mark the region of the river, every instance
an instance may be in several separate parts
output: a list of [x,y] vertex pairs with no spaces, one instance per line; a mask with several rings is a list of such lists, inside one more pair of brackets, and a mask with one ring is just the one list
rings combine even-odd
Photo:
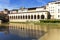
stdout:
[[[59,35],[60,35],[60,29],[57,29],[57,28],[51,28],[51,27],[49,27],[49,25],[47,25],[47,27],[46,26],[36,25],[35,24],[10,23],[6,25],[2,25],[0,26],[0,40],[39,40],[42,39],[42,40],[59,40],[59,37],[60,37]],[[45,38],[44,35],[46,35]],[[5,27],[7,27],[5,28]],[[47,34],[47,35],[46,35]],[[43,37],[44,37],[44,38]]]

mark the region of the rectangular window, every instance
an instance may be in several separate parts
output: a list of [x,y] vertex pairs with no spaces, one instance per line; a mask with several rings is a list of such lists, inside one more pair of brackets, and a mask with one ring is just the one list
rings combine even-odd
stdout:
[[60,15],[57,16],[60,17]]
[[58,13],[60,13],[60,9],[58,9]]

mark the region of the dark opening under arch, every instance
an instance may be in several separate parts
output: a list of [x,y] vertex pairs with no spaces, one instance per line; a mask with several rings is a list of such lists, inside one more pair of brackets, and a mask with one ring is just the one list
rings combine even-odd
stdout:
[[37,19],[40,19],[40,15],[37,15]]
[[31,19],[33,19],[33,15],[31,15]]
[[30,15],[28,15],[28,19],[30,19]]
[[41,15],[41,19],[44,19],[44,15]]
[[34,19],[36,19],[36,15],[34,15]]

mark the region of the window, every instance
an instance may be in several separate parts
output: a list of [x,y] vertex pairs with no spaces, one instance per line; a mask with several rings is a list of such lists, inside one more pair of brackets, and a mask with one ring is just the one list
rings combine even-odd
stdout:
[[58,9],[58,13],[60,13],[60,9]]
[[57,16],[60,17],[60,15]]

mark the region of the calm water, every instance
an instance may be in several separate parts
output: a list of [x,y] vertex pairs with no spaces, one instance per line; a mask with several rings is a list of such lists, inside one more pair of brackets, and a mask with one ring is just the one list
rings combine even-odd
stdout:
[[[45,36],[51,38],[49,36],[50,35],[53,34],[55,33],[54,32],[58,31],[53,29],[49,30],[51,29],[48,29],[48,27],[43,27],[40,25],[28,24],[13,24],[11,23],[7,25],[2,26],[4,25],[0,26],[0,40],[37,40],[42,37],[46,34],[48,33],[49,34],[48,36]],[[52,31],[50,30],[54,30]],[[5,27],[6,27],[6,28],[5,29]],[[52,40],[53,39],[51,39],[51,40]],[[52,32],[53,32],[53,33],[52,33]]]

